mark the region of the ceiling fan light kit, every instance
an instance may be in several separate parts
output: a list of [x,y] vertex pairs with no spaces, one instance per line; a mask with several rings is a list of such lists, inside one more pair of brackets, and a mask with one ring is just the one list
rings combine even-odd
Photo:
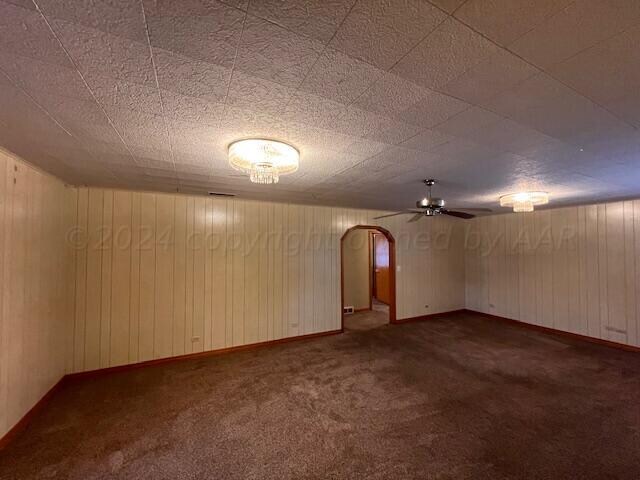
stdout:
[[298,170],[300,154],[298,150],[292,146],[283,142],[273,140],[256,138],[235,141],[228,146],[228,156],[229,164],[236,170],[248,174],[251,182],[259,184],[274,184],[279,182],[280,175],[290,174]]
[[533,192],[521,192],[505,195],[500,197],[500,206],[505,207],[512,208],[514,212],[530,212],[534,211],[535,207],[549,203],[549,196],[547,192],[535,191]]

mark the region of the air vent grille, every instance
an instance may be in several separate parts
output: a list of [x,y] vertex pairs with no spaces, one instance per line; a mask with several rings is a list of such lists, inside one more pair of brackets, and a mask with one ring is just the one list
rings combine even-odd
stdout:
[[230,193],[214,192],[209,192],[207,193],[211,196],[230,197],[235,197],[235,194]]

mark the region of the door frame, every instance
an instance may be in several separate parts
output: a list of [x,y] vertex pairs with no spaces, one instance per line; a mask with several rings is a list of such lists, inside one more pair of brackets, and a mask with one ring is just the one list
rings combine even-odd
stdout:
[[392,324],[398,323],[396,317],[396,263],[395,240],[391,233],[387,230],[379,226],[371,225],[356,225],[346,230],[340,240],[340,264],[341,268],[340,272],[341,278],[341,329],[344,330],[344,243],[345,239],[349,233],[357,229],[374,230],[385,236],[389,244],[389,264],[390,276],[389,283],[390,293],[389,316],[389,323]]

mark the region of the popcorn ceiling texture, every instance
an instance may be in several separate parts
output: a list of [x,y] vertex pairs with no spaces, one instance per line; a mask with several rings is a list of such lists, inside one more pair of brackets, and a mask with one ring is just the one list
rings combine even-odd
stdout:
[[[638,55],[640,2],[625,0],[536,1],[430,0],[387,1],[383,0],[144,1],[100,2],[0,0],[0,145],[72,184],[163,191],[230,191],[247,198],[368,208],[404,208],[423,194],[420,180],[428,176],[442,180],[438,193],[459,205],[497,207],[498,195],[522,188],[548,190],[554,203],[584,203],[640,195],[640,135],[640,59]],[[231,141],[248,136],[272,137],[292,143],[302,151],[301,169],[272,187],[254,186],[227,166],[226,147]]]

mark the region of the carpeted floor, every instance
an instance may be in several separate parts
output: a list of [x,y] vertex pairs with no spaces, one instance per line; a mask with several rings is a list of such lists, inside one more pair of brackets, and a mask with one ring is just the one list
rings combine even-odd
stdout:
[[389,308],[386,304],[381,303],[374,299],[372,303],[372,309],[358,312],[349,315],[345,315],[344,320],[344,328],[348,331],[363,331],[381,327],[389,324]]
[[21,436],[0,453],[0,479],[280,479],[321,478],[346,479],[638,479],[640,472],[640,355],[530,331],[468,314],[417,323],[384,327],[221,356],[179,362],[113,374],[66,385]]

